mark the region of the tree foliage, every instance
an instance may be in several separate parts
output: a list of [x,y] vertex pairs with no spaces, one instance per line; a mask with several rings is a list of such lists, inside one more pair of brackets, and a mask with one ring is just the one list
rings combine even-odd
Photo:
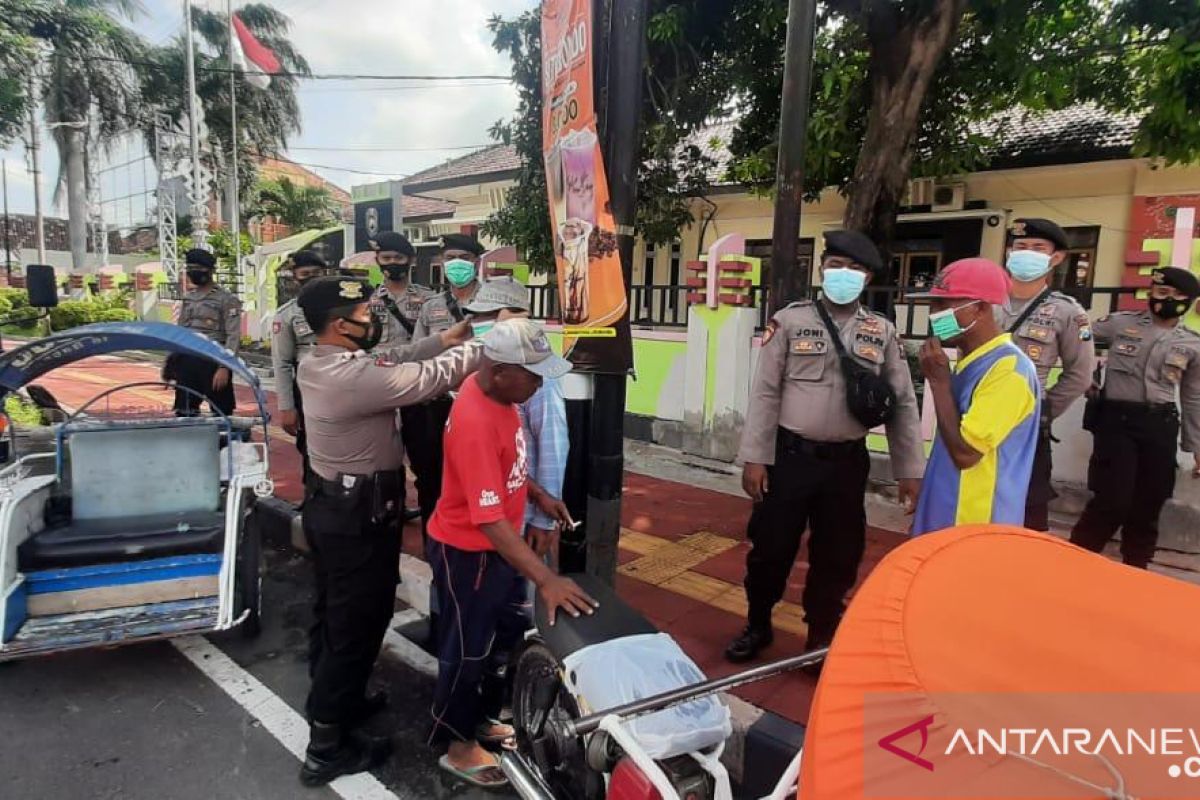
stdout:
[[256,200],[254,214],[262,216],[272,216],[296,231],[324,227],[336,222],[338,218],[338,208],[328,188],[321,186],[309,186],[295,183],[285,176],[276,181],[260,181],[255,188]]
[[33,33],[44,10],[30,0],[0,0],[0,147],[6,146],[25,131],[29,123],[30,93],[38,53],[37,40]]

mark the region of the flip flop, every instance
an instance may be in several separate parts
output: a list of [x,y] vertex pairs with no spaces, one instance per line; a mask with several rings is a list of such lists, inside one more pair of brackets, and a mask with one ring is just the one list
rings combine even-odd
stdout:
[[[489,720],[485,725],[481,725],[476,731],[476,741],[486,747],[498,747],[504,750],[516,750],[517,746],[515,729],[510,725],[501,722]],[[487,727],[506,727],[509,732],[504,734],[486,733]]]
[[[455,777],[473,786],[487,790],[503,788],[509,785],[508,778],[504,774],[498,764],[484,765],[468,768],[460,768],[452,765],[447,754],[440,757],[438,761],[438,767]],[[499,776],[500,780],[486,780],[481,777],[489,773]]]

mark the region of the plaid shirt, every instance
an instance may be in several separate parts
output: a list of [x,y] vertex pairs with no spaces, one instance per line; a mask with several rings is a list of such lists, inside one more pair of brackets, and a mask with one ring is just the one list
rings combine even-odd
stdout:
[[[539,486],[556,499],[562,499],[562,489],[570,444],[566,417],[564,397],[558,380],[546,379],[540,389],[518,409],[528,448],[529,475]],[[528,503],[526,511],[526,525],[550,530],[556,524],[533,503]]]

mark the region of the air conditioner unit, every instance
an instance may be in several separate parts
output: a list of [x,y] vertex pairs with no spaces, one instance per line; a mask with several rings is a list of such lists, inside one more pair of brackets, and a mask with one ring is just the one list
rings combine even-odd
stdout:
[[933,212],[959,211],[963,209],[966,201],[966,184],[961,182],[954,183],[939,183],[934,186],[931,207]]
[[910,207],[931,205],[933,200],[935,181],[932,177],[909,180],[905,199],[902,205]]

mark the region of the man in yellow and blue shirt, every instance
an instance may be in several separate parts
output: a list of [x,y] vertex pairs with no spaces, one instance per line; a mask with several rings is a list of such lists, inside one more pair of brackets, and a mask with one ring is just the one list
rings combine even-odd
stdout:
[[[914,536],[964,524],[983,523],[1023,525],[1027,492],[1035,454],[1040,420],[1040,384],[1035,365],[996,324],[991,307],[1008,301],[1009,277],[1002,267],[988,259],[974,258],[953,262],[938,275],[929,294],[912,296],[929,298],[933,334],[920,350],[921,365],[936,407],[937,431],[911,530]],[[942,343],[959,349],[960,359],[952,371]]]

